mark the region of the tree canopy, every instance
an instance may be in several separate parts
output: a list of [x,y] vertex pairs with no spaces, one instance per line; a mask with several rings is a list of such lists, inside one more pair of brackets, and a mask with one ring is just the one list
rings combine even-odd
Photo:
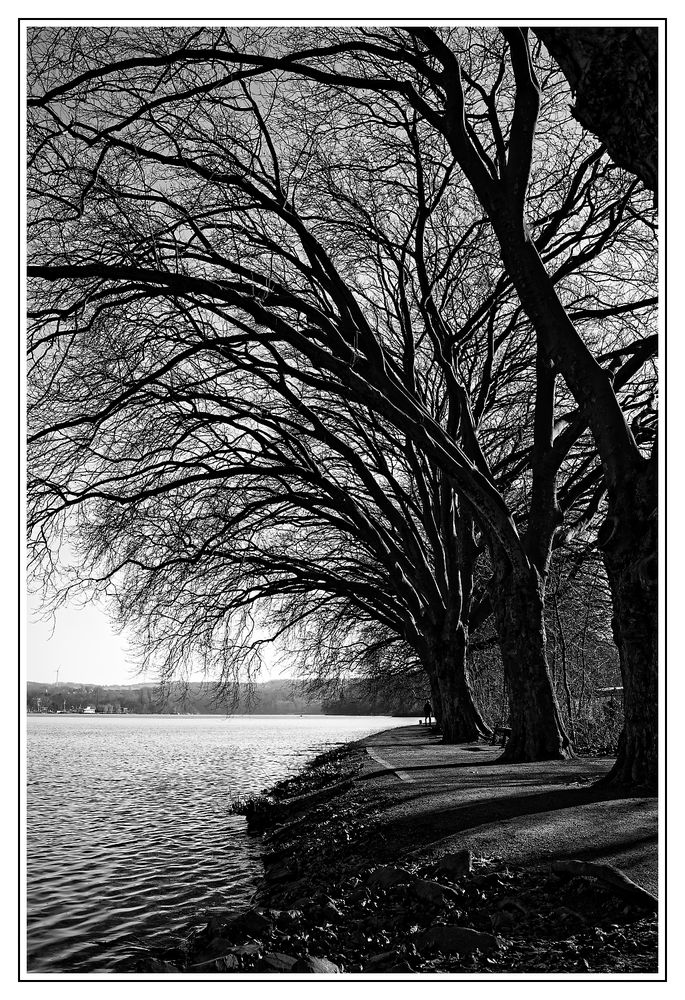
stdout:
[[[639,599],[653,616],[654,507],[656,266],[654,209],[649,191],[612,161],[569,112],[566,80],[538,42],[531,51],[525,30],[473,28],[102,28],[35,28],[29,64],[30,518],[35,566],[63,597],[74,586],[112,595],[122,622],[138,622],[144,651],[172,673],[187,656],[249,668],[263,638],[253,623],[293,635],[309,621],[319,637],[345,634],[349,649],[399,649],[406,664],[422,664],[454,739],[484,731],[475,705],[455,717],[448,706],[473,703],[468,664],[468,632],[493,612],[512,709],[513,757],[555,756],[571,751],[548,672],[543,605],[553,551],[603,546],[629,706],[654,695],[654,676],[639,673],[649,626],[627,627]],[[628,749],[628,771],[651,769]]]

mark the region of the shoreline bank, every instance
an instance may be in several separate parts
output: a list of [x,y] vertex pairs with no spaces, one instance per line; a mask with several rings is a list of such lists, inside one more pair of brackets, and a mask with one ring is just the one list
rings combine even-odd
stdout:
[[[185,948],[154,956],[146,971],[219,975],[268,974],[337,976],[341,974],[374,974],[408,977],[418,974],[579,973],[656,974],[657,966],[655,801],[638,796],[623,798],[594,785],[611,764],[604,758],[522,765],[499,765],[497,749],[480,744],[447,748],[425,727],[411,726],[385,731],[320,755],[295,776],[240,806],[252,830],[261,834],[265,873],[248,912],[216,919],[189,935]],[[622,883],[610,877],[618,870],[630,876]]]

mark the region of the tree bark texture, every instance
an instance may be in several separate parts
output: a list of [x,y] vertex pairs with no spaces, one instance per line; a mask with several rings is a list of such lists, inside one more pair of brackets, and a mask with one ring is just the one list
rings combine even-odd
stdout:
[[509,693],[511,735],[502,757],[503,761],[520,762],[572,757],[572,748],[561,718],[546,660],[542,581],[534,568],[526,579],[513,574],[504,560],[498,560],[491,590],[504,670]]
[[658,31],[656,27],[566,28],[533,28],[561,69],[571,88],[574,98],[572,113],[580,124],[599,138],[616,164],[636,174],[651,191],[658,192]]
[[442,696],[440,689],[436,672],[431,663],[427,671],[429,679],[431,694],[431,705],[433,709],[433,715],[435,718],[437,726],[441,729],[443,717]]
[[437,639],[430,643],[426,654],[436,675],[442,711],[439,722],[444,744],[455,744],[489,738],[491,732],[476,705],[471,685],[467,662],[467,640],[464,628],[459,626],[454,637],[449,640]]
[[648,464],[635,490],[610,503],[608,517],[599,534],[613,602],[612,627],[619,652],[624,692],[624,730],[620,743],[617,761],[607,780],[612,784],[644,789],[656,793],[658,783],[658,549],[656,477],[656,459]]

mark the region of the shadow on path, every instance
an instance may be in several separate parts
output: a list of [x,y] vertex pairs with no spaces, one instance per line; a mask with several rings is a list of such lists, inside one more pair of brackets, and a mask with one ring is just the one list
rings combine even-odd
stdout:
[[[573,760],[521,764],[499,763],[499,748],[481,744],[446,746],[422,727],[410,726],[373,736],[363,742],[374,751],[380,751],[389,768],[379,770],[370,766],[357,778],[368,791],[369,805],[382,811],[382,836],[396,841],[407,854],[429,857],[467,846],[476,853],[502,856],[514,863],[533,865],[561,859],[584,858],[616,864],[651,891],[657,892],[657,800],[650,796],[630,795],[596,784],[613,763],[609,758],[577,758]],[[387,782],[387,777],[397,778],[397,771],[411,775],[412,780]],[[373,779],[385,778],[374,787]]]

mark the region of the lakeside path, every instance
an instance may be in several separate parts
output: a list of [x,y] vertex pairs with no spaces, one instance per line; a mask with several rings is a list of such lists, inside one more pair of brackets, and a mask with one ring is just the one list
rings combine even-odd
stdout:
[[219,915],[191,934],[180,953],[161,953],[151,971],[171,972],[180,959],[182,971],[206,973],[411,974],[623,973],[657,974],[657,809],[654,797],[624,795],[597,785],[613,763],[608,757],[525,764],[500,764],[501,748],[480,743],[445,746],[431,729],[412,723],[328,750],[296,774],[243,805],[251,829],[262,834],[263,877],[246,913]]
[[480,743],[445,746],[430,728],[414,724],[372,735],[360,742],[368,755],[355,783],[376,786],[384,799],[381,824],[400,844],[413,840],[416,860],[429,861],[455,850],[469,848],[476,855],[501,857],[505,861],[529,867],[560,860],[577,859],[614,865],[648,891],[658,895],[657,860],[657,801],[655,797],[627,796],[594,785],[612,765],[612,758],[577,758],[572,760],[524,764],[498,764],[501,748]]

